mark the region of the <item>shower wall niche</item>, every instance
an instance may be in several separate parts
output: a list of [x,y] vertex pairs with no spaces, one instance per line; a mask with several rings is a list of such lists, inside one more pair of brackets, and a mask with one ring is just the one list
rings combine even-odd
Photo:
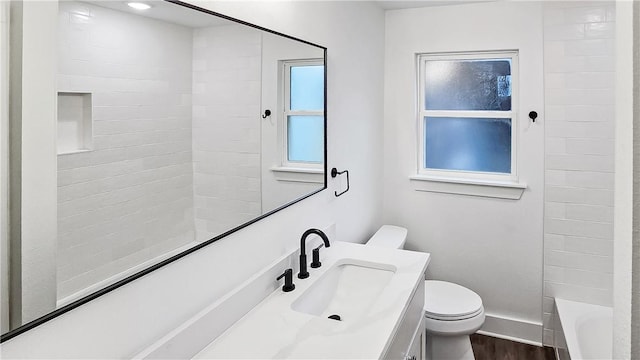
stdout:
[[57,92],[57,146],[58,154],[65,154],[90,150],[93,148],[92,117],[92,97],[90,93]]

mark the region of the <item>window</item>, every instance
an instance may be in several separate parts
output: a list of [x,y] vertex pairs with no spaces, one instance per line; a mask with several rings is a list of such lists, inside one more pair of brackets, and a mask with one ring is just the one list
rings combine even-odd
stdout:
[[282,165],[286,167],[319,169],[323,167],[324,155],[324,69],[323,60],[300,60],[283,62],[283,88],[284,92],[283,141],[284,148]]
[[484,53],[447,54],[424,54],[418,56],[419,72],[419,129],[418,174],[437,177],[507,181],[516,181],[516,141],[517,73],[518,60],[516,52]]

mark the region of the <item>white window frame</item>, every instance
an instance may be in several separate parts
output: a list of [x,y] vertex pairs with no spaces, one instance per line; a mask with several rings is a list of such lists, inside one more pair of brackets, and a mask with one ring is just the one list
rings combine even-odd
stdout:
[[[514,183],[518,181],[517,168],[517,149],[519,90],[519,75],[518,50],[503,51],[424,54],[417,54],[418,76],[417,80],[418,92],[417,130],[418,134],[417,165],[417,175],[411,178],[415,180],[430,180],[443,181],[443,179],[451,179],[451,182],[458,183],[465,180],[475,184],[508,183]],[[431,117],[493,118],[500,118],[511,119],[511,174],[501,173],[472,171],[433,169],[425,168],[424,156],[425,152],[425,137],[424,120],[426,116]],[[425,98],[424,94],[425,76],[425,65],[427,61],[440,60],[471,60],[494,59],[511,58],[511,111],[461,110],[425,110]]]
[[280,143],[281,143],[281,167],[291,169],[307,169],[313,172],[324,171],[324,159],[320,162],[307,162],[289,161],[288,156],[288,117],[297,115],[316,116],[320,116],[324,117],[324,109],[320,111],[302,111],[298,110],[294,111],[290,110],[290,79],[291,67],[302,66],[324,66],[324,59],[319,58],[317,59],[309,59],[287,60],[282,61],[282,80],[283,98],[282,107]]

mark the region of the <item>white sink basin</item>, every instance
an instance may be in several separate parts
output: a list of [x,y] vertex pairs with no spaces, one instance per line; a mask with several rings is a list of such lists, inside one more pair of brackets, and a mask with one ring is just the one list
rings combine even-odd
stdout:
[[387,264],[370,262],[352,259],[343,259],[334,265],[319,279],[312,284],[291,306],[293,310],[321,317],[326,317],[338,315],[341,321],[348,321],[356,319],[367,311],[387,286],[391,280],[396,270],[395,266]]

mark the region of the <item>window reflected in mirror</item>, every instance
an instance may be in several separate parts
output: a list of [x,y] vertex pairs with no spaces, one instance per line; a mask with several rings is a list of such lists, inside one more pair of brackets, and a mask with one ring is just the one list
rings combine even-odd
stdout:
[[286,159],[283,165],[318,167],[322,164],[324,145],[322,141],[324,137],[324,67],[320,59],[298,61],[292,60],[284,62],[284,98],[287,100],[285,104],[286,130]]

